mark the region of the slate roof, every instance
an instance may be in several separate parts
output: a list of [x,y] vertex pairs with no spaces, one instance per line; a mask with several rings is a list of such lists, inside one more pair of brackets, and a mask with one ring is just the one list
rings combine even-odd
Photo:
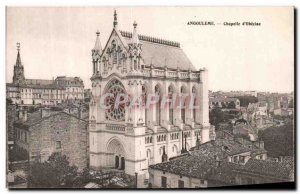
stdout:
[[58,85],[52,80],[35,79],[26,79],[25,82],[25,84],[21,85],[16,84],[12,83],[7,83],[6,86],[11,87],[17,86],[25,88],[27,87],[27,88],[44,89],[64,89],[64,87]]
[[[169,68],[176,69],[178,68],[182,70],[186,70],[191,69],[192,71],[196,71],[195,67],[192,64],[184,52],[180,47],[178,43],[177,44],[171,41],[166,41],[156,38],[152,38],[147,36],[141,35],[139,35],[140,42],[142,45],[142,53],[141,53],[144,63],[149,66],[153,63],[153,66],[159,68],[163,68],[166,66]],[[120,31],[122,36],[127,43],[127,44],[131,43],[131,41],[132,33],[121,31]],[[156,40],[162,40],[160,41],[154,41]]]

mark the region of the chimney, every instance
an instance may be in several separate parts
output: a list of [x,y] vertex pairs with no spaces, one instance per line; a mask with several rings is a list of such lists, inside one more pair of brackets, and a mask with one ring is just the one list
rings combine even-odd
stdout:
[[40,112],[41,110],[41,118],[47,117],[51,115],[50,114],[51,110],[48,108],[41,108]]
[[200,141],[198,137],[198,134],[197,134],[196,147],[199,147],[200,143]]
[[23,122],[27,121],[27,110],[22,107],[20,107],[18,113],[18,119],[23,121]]
[[24,110],[23,113],[23,119],[22,117],[23,122],[27,121],[27,110]]

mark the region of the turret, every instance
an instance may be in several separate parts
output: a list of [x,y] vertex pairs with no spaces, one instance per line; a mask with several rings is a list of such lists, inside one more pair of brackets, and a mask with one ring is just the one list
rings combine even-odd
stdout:
[[102,52],[102,49],[100,39],[100,34],[99,29],[96,33],[97,36],[96,39],[94,48],[92,50],[93,68],[93,74],[95,74],[99,72],[100,70],[100,60]]
[[137,23],[138,22],[134,21],[133,26],[134,26],[132,38],[132,44],[137,45],[139,44],[139,39],[137,31]]

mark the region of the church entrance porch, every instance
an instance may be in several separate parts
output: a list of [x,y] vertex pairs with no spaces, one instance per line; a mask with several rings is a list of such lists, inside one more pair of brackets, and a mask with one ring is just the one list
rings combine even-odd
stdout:
[[108,166],[110,166],[115,169],[121,170],[125,170],[125,152],[124,148],[122,144],[119,140],[115,138],[115,139],[110,140],[107,147],[107,151],[110,155],[108,158]]
[[116,155],[115,158],[115,164],[114,168],[117,169],[121,170],[125,170],[125,158],[120,155]]

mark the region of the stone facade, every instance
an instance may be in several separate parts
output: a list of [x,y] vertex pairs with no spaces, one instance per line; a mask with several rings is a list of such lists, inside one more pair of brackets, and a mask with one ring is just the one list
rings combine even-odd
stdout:
[[[147,173],[148,165],[162,162],[162,156],[164,148],[168,158],[178,155],[184,148],[183,141],[185,137],[187,149],[195,146],[197,135],[202,143],[209,141],[214,137],[214,128],[209,124],[208,109],[208,74],[206,69],[195,70],[193,66],[180,47],[179,43],[141,35],[137,34],[137,23],[134,23],[133,33],[125,32],[118,29],[117,13],[114,17],[114,27],[104,49],[102,49],[98,31],[95,46],[92,51],[93,66],[92,85],[92,98],[90,104],[89,132],[90,150],[90,167],[95,168],[115,168],[124,169],[126,173],[133,175],[136,173],[141,174]],[[197,97],[193,104],[200,109],[178,108],[173,109],[165,108],[160,108],[160,101],[150,108],[140,107],[136,108],[125,106],[121,109],[107,111],[101,107],[101,96],[114,91],[118,93],[125,93],[130,96],[142,98],[150,94],[158,94],[161,98],[170,94],[178,95],[185,94]]]
[[38,160],[39,161],[46,161],[53,152],[60,152],[68,157],[71,164],[74,164],[82,169],[88,166],[88,156],[87,151],[88,145],[87,126],[87,122],[67,113],[63,112],[55,113],[52,114],[42,109],[29,115],[24,118],[24,116],[14,124],[16,135],[16,146],[20,149],[25,150],[28,155],[28,158],[30,162]]

